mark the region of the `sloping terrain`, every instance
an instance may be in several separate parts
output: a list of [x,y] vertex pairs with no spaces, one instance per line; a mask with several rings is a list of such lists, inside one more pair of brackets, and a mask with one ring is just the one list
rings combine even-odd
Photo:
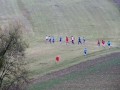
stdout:
[[5,30],[6,25],[7,27],[8,22],[17,21],[19,21],[23,24],[26,31],[23,33],[27,33],[27,35],[30,34],[28,35],[33,35],[34,34],[32,28],[31,24],[27,18],[23,15],[23,10],[22,12],[19,6],[18,1],[22,1],[20,0],[0,0],[0,24]]
[[[33,28],[34,33],[35,33],[34,37],[29,37],[29,44],[30,48],[26,51],[29,62],[30,60],[31,66],[30,64],[31,75],[41,75],[45,74],[50,71],[54,71],[53,68],[55,65],[55,56],[58,55],[61,57],[59,64],[64,63],[68,60],[68,66],[72,60],[74,62],[74,58],[78,57],[83,56],[83,50],[85,47],[89,50],[88,51],[89,54],[94,52],[94,53],[101,50],[107,50],[107,41],[109,40],[111,41],[111,45],[112,47],[116,47],[120,45],[120,14],[118,9],[108,0],[71,0],[73,1],[65,0],[21,0],[22,4],[19,3],[19,7],[22,8],[23,11],[23,6],[27,12],[27,16],[29,17],[28,19],[30,22]],[[50,45],[49,43],[45,43],[45,36],[47,35],[54,36],[55,38],[55,43]],[[77,40],[78,36],[86,38],[87,42],[86,41],[86,46],[82,45],[78,46],[77,44]],[[68,36],[70,41],[70,37],[73,36],[75,37],[75,45],[71,45],[71,42],[69,41],[70,45],[69,43],[66,47],[65,39],[65,36]],[[106,42],[105,48],[99,47],[97,47],[97,39],[104,39]],[[61,45],[59,42],[59,37],[62,36],[63,38],[63,42]],[[61,67],[66,67],[66,65],[62,66],[55,68],[56,69],[61,69]],[[44,65],[40,64],[43,63]]]
[[56,71],[47,75],[40,77],[33,81],[32,80],[33,85],[28,90],[62,90],[119,90],[120,86],[120,53],[118,52],[119,53],[115,53],[91,60],[89,60],[85,62],[80,63],[70,67],[62,70]]
[[[26,42],[30,43],[29,44],[29,48],[26,51],[26,57],[27,61],[30,63],[29,70],[30,68],[30,73],[29,77],[34,78],[47,74],[60,69],[67,68],[81,62],[87,61],[87,60],[91,59],[114,52],[119,51],[119,48],[115,48],[120,46],[120,12],[118,8],[118,7],[111,2],[109,1],[116,1],[115,0],[0,0],[0,26],[4,27],[4,25],[8,24],[9,19],[10,20],[18,20],[22,22],[26,30],[25,33],[27,33],[26,38],[25,36]],[[48,77],[48,84],[46,84],[47,81],[43,82],[43,86],[38,87],[41,82],[39,80],[35,81],[37,86],[32,85],[34,89],[38,90],[45,85],[47,85],[52,89],[53,89],[54,85],[52,84],[53,87],[50,87],[49,83],[54,82],[54,81],[54,79],[50,82]],[[45,43],[45,36],[47,35],[54,36],[55,38],[55,43],[49,44],[49,42]],[[69,42],[68,46],[67,44],[66,46],[65,40],[65,36],[68,36],[70,40],[70,37],[73,36],[75,37],[75,45],[72,45],[70,41]],[[86,45],[78,45],[77,43],[77,39],[80,35],[80,37],[85,37],[86,39]],[[97,39],[104,39],[105,41],[105,48],[101,46],[99,48],[97,45]],[[56,55],[60,55],[60,60],[58,64],[56,65],[55,61],[55,57]],[[83,52],[83,48],[87,48],[88,52],[86,57],[84,57]],[[68,80],[67,83],[69,82],[69,78],[77,75],[78,73],[76,75],[70,76],[66,73],[65,77],[65,81],[66,79]],[[111,48],[112,49],[108,50],[107,43],[108,40],[111,41]],[[61,78],[59,82],[59,80],[55,81],[55,82],[60,85],[54,87],[56,87],[56,89],[62,86],[63,88],[63,85],[58,83],[61,82]],[[63,38],[63,42],[59,44],[59,37],[62,36]],[[117,2],[116,2],[118,6],[119,0],[117,0]],[[117,60],[114,56],[115,59],[109,59],[112,60]],[[84,70],[90,70],[86,66],[87,69]],[[93,74],[97,75],[96,74],[96,72],[92,73]],[[112,62],[113,61],[108,62],[111,64]],[[97,66],[100,63],[96,63]],[[116,66],[117,66],[116,62],[113,66],[116,64]],[[66,75],[70,77],[67,78]],[[100,65],[103,65],[104,67],[103,63]],[[100,67],[96,67],[97,69]],[[87,79],[87,75],[86,73],[86,77]],[[47,86],[45,87],[47,90]],[[83,87],[85,87],[84,84]],[[63,77],[64,79],[64,74]]]
[[[33,26],[34,30],[37,36],[35,37],[41,39],[47,35],[54,35],[57,39],[61,35],[65,37],[66,35],[71,36],[71,35],[75,36],[79,35],[84,36],[90,39],[105,38],[105,39],[108,38],[112,39],[119,38],[118,35],[120,35],[119,31],[120,27],[119,25],[120,21],[119,12],[116,7],[113,6],[109,1],[110,0],[93,0],[95,1],[87,0],[75,0],[71,1],[67,0],[60,0],[62,1],[56,0],[19,0],[22,2],[29,13],[31,18],[31,22]],[[41,37],[38,36],[40,35]]]

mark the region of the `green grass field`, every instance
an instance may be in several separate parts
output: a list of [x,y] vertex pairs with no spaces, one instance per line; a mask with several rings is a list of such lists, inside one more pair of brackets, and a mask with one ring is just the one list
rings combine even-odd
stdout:
[[[30,64],[31,69],[30,69],[32,72],[41,74],[46,71],[48,72],[50,70],[45,70],[55,65],[55,56],[59,54],[61,59],[59,63],[66,61],[74,60],[74,58],[78,57],[83,56],[83,47],[87,47],[89,53],[98,51],[103,49],[105,48],[99,48],[96,46],[97,40],[98,38],[102,39],[109,40],[112,42],[113,47],[115,47],[119,45],[119,40],[120,30],[119,32],[120,27],[119,25],[120,21],[119,12],[116,7],[113,6],[109,1],[99,0],[92,1],[88,0],[76,0],[72,1],[64,0],[59,1],[55,0],[49,0],[45,1],[41,0],[40,1],[34,0],[23,0],[23,1],[19,6],[20,8],[20,5],[24,4],[25,9],[30,12],[28,14],[29,18],[28,20],[30,21],[32,26],[33,26],[33,32],[36,34],[31,38],[30,39],[30,47],[27,51],[27,55],[30,59],[31,65]],[[54,44],[50,45],[49,43],[47,44],[44,43],[45,37],[45,35],[53,35],[55,36],[55,40],[58,41],[60,35],[63,36],[63,40],[65,41],[65,38],[66,34],[69,38],[71,35],[75,36],[76,40],[76,44],[74,45],[75,46],[71,45],[66,46],[65,43],[60,44],[58,42]],[[78,46],[77,43],[77,38],[78,36],[82,37],[84,36],[87,40],[86,46]],[[42,65],[39,63],[46,63],[49,65]],[[113,12],[117,11],[116,12],[116,13]],[[63,66],[64,67],[67,65]]]
[[[0,0],[0,25],[4,27],[10,19],[11,20],[17,19],[19,20],[23,23],[26,29],[24,36],[24,39],[29,43],[29,47],[26,51],[26,59],[29,63],[30,74],[30,78],[36,78],[43,75],[47,74],[53,71],[65,68],[87,60],[111,53],[120,51],[119,47],[120,45],[120,13],[118,9],[110,2],[112,0]],[[111,42],[112,46],[110,50],[108,50],[107,43],[105,48],[97,46],[97,39],[103,39],[107,42],[109,39]],[[66,45],[65,40],[65,36],[72,37],[70,36],[75,36],[75,45],[70,44]],[[46,35],[50,35],[50,36],[54,35],[55,39],[55,43],[53,44],[45,43],[45,37]],[[86,45],[77,45],[77,38],[78,36],[87,38],[86,39]],[[83,54],[83,49],[86,47],[88,51],[88,55],[85,57]],[[56,65],[55,59],[56,54],[60,56],[60,60]],[[63,38],[63,42],[60,44],[58,41],[60,36],[64,37]]]

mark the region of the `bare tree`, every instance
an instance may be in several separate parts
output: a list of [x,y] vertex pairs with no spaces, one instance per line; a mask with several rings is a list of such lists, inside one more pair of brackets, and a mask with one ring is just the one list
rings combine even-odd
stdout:
[[3,31],[8,31],[3,33],[0,36],[0,86],[2,89],[3,90],[22,90],[23,84],[25,85],[25,82],[27,82],[27,77],[28,73],[27,66],[27,62],[25,60],[25,50],[27,47],[26,43],[24,42],[21,35],[22,35],[21,25],[17,23],[18,24],[9,24],[9,26],[8,30],[6,29]]

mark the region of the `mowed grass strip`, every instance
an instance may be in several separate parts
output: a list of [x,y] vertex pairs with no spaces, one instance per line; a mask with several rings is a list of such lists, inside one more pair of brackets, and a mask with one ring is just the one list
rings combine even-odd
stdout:
[[1,6],[0,11],[0,25],[3,25],[9,23],[6,21],[11,20],[12,20],[18,17],[19,17],[20,12],[19,9],[18,5],[17,4],[16,0],[10,0],[12,1],[8,0],[0,0],[0,8]]
[[77,70],[79,71],[73,71],[69,74],[63,76],[59,78],[59,77],[55,79],[54,78],[47,81],[41,83],[33,84],[32,87],[29,88],[29,90],[42,90],[46,88],[50,88],[48,87],[52,86],[56,84],[60,84],[60,83],[74,79],[80,76],[80,75],[91,74],[89,73],[94,72],[100,69],[105,68],[109,66],[111,66],[117,63],[120,63],[120,58],[118,58],[120,57],[116,58],[113,60],[106,61],[98,64],[98,65],[93,66],[89,66],[85,69],[81,71]]
[[[117,37],[119,34],[119,27],[120,29],[119,22],[120,18],[119,15],[119,11],[107,0],[106,1],[102,0],[96,0],[92,1],[88,0],[76,0],[72,1],[66,0],[57,1],[59,0],[54,0],[48,1],[50,0],[45,1],[41,0],[40,1],[36,0],[22,0],[23,3],[28,10],[30,15],[32,19],[31,23],[32,23],[36,36],[34,37],[38,40],[42,40],[45,35],[53,35],[58,38],[61,35],[65,37],[67,35],[79,36],[78,35],[84,36],[91,39],[102,38],[112,38],[110,39],[119,38]],[[113,12],[116,11],[116,13]]]
[[[73,45],[69,44],[70,45],[65,45],[65,43],[59,44],[61,43],[56,43],[51,45],[50,46],[48,42],[47,44],[42,44],[46,46],[42,46],[45,48],[40,49],[40,47],[37,48],[32,51],[30,50],[28,55],[27,56],[30,63],[30,72],[31,70],[30,76],[35,78],[37,76],[41,76],[51,72],[57,70],[69,67],[70,66],[74,65],[80,62],[87,61],[85,60],[92,59],[98,57],[102,56],[100,55],[104,55],[117,51],[119,51],[119,48],[116,47],[116,48],[111,47],[111,48],[109,51],[107,45],[106,48],[102,47],[103,46],[99,47],[95,44],[96,45],[92,44],[86,43],[86,46],[82,45],[76,45],[78,44]],[[84,56],[83,49],[85,47],[87,47],[88,51],[87,56]],[[58,55],[60,56],[60,60],[57,64],[56,66],[55,56]],[[94,46],[93,48],[90,46]],[[35,54],[35,55],[32,54],[36,53]]]

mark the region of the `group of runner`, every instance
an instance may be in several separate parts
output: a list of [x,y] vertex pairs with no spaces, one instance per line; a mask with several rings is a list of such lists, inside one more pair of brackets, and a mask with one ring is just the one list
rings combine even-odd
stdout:
[[[105,47],[105,41],[104,40],[100,41],[99,38],[97,43],[99,47],[100,46],[102,42],[102,46]],[[109,41],[108,40],[107,44],[110,50],[110,46],[111,42]]]
[[48,42],[49,41],[51,45],[51,41],[52,42],[54,43],[55,41],[54,36],[47,36],[46,34],[46,42]]
[[[55,41],[55,40],[54,36],[47,36],[46,34],[46,42],[49,42],[51,45],[51,41],[53,44]],[[83,38],[78,37],[78,45],[81,44],[85,44],[86,40],[83,36]],[[98,38],[97,45],[100,46],[101,46],[101,43],[104,48],[105,46],[105,41],[103,40],[100,41]],[[75,38],[76,37],[71,36],[71,38],[70,39],[72,44],[74,44]],[[69,39],[67,35],[66,37],[66,44],[70,43],[69,42]],[[84,53],[85,56],[87,53],[87,49],[85,47],[83,51]],[[62,39],[62,35],[61,37],[60,35],[59,42],[62,43],[63,37]],[[110,46],[111,42],[109,41],[107,43],[110,50]]]
[[[54,36],[47,36],[46,34],[46,42],[49,42],[51,44],[52,41],[54,44],[55,41]],[[85,44],[86,39],[83,37],[82,40],[79,36],[78,38],[78,45],[81,44]],[[71,36],[71,38],[70,39],[72,44],[74,44],[75,38],[76,37]],[[66,37],[66,44],[70,43],[69,42],[69,39],[67,35]],[[61,43],[63,39],[62,36],[60,36],[59,41]]]

